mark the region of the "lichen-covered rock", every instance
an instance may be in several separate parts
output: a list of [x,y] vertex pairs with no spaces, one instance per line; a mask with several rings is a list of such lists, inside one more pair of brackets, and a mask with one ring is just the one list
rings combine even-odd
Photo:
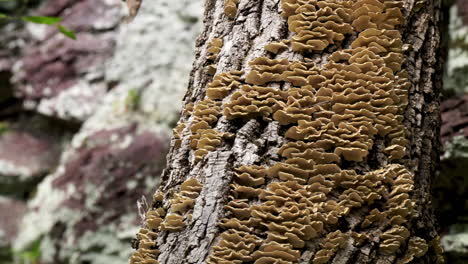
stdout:
[[447,263],[454,264],[464,264],[468,262],[468,226],[465,224],[458,224],[460,225],[455,225],[451,227],[449,233],[443,237],[442,242],[445,251],[447,256]]
[[[157,2],[145,1],[137,17],[129,24],[122,25],[113,58],[107,61],[105,71],[96,67],[88,71],[87,76],[99,76],[91,79],[73,78],[74,84],[51,98],[42,97],[36,109],[40,112],[47,108],[61,118],[73,110],[73,116],[85,121],[62,155],[57,170],[45,178],[39,185],[35,196],[28,204],[29,210],[22,223],[20,233],[14,244],[15,250],[21,250],[40,238],[41,263],[126,263],[132,251],[130,242],[141,224],[141,218],[138,214],[137,199],[144,195],[149,195],[157,185],[169,143],[169,131],[181,108],[181,99],[188,81],[190,66],[186,61],[192,61],[194,55],[193,47],[199,28],[202,1],[180,1],[173,2],[162,0]],[[87,89],[91,83],[104,89],[113,88],[103,94]],[[88,101],[99,98],[99,107],[93,107]],[[65,108],[76,102],[80,107]],[[86,97],[81,96],[80,91],[86,91]],[[101,78],[103,72],[106,78]]]
[[46,16],[58,16],[63,18],[62,24],[76,31],[77,40],[75,41],[64,36],[54,27],[32,24],[27,24],[27,28],[34,38],[23,47],[20,57],[13,67],[13,82],[15,86],[16,96],[25,100],[25,107],[43,114],[69,120],[83,121],[92,114],[107,91],[107,87],[103,81],[105,62],[113,53],[117,34],[117,28],[122,15],[120,1],[116,0],[102,1],[85,0],[87,1],[46,1],[35,13]]
[[0,258],[0,264],[8,264],[12,263],[12,256],[10,248],[12,242],[16,237],[20,222],[23,216],[26,211],[26,203],[22,201],[0,196]]
[[75,137],[72,147],[63,154],[60,166],[55,173],[49,176],[39,185],[36,196],[29,203],[29,211],[23,221],[19,236],[15,243],[15,248],[20,251],[41,237],[41,256],[44,263],[119,263],[129,254],[130,239],[139,223],[136,202],[143,194],[151,192],[148,186],[157,184],[159,174],[164,162],[167,145],[167,139],[163,131],[159,134],[154,130],[134,123],[119,128],[99,130],[83,138]]
[[466,76],[468,73],[468,20],[468,5],[463,0],[459,0],[457,5],[452,6],[450,13],[451,20],[449,26],[450,41],[447,64],[447,73],[445,77],[445,81],[444,88],[459,93],[468,91],[468,80]]
[[142,111],[158,122],[167,123],[175,122],[181,105],[176,102],[181,102],[187,86],[191,65],[194,55],[194,41],[200,30],[200,19],[202,12],[202,1],[184,0],[160,0],[158,1],[144,1],[138,15],[132,23],[122,27],[114,57],[110,62],[106,77],[108,81],[122,86],[140,91],[141,98],[140,105]]
[[444,142],[450,141],[456,136],[463,136],[468,138],[468,94],[463,94],[465,95],[456,96],[447,100],[443,101],[441,105],[442,117],[442,124],[441,135]]
[[2,217],[0,217],[0,247],[1,247],[12,242],[16,236],[18,232],[18,228],[20,228],[18,224],[26,211],[26,204],[22,201],[0,196],[0,212],[2,212]]
[[48,173],[52,171],[57,164],[62,146],[61,137],[47,126],[44,127],[43,120],[35,118],[23,121],[18,124],[9,125],[8,123],[3,123],[3,132],[0,132],[0,193],[20,196],[34,188],[33,184],[39,180]]

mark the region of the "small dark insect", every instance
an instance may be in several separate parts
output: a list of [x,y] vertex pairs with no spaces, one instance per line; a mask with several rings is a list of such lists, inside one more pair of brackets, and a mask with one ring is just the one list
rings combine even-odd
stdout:
[[143,224],[144,224],[146,218],[146,214],[149,208],[146,197],[144,195],[137,201],[137,205],[138,213],[141,219]]
[[131,22],[136,16],[137,15],[142,3],[142,0],[121,0],[127,3],[127,5],[129,12],[129,16],[127,19],[128,22]]

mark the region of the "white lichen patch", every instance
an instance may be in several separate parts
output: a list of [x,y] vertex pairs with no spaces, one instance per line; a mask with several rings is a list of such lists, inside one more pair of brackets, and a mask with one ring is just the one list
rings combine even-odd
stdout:
[[[200,24],[196,19],[202,15],[202,1],[176,1],[164,0],[157,3],[149,1],[144,1],[138,15],[132,23],[123,26],[118,42],[117,49],[114,59],[109,63],[106,76],[108,80],[118,82],[120,87],[130,87],[141,90],[141,100],[139,108],[157,122],[168,123],[176,119],[182,105],[174,102],[181,102],[188,80],[191,65],[185,62],[192,61],[194,54],[193,47],[194,41],[200,30]],[[151,32],[159,32],[152,35]]]
[[106,86],[102,83],[91,84],[85,81],[81,81],[72,87],[64,91],[55,97],[41,100],[38,106],[38,112],[49,116],[57,116],[60,118],[67,120],[85,120],[92,115],[99,105],[106,92]]

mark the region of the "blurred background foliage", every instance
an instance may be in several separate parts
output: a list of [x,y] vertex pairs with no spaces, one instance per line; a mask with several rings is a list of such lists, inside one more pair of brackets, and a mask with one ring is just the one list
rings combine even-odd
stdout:
[[[193,58],[195,41],[201,27],[202,0],[161,0],[145,1],[137,18],[130,24],[120,23],[126,14],[120,0],[29,0],[26,5],[17,1],[0,0],[0,13],[10,16],[37,16],[60,17],[61,23],[76,34],[76,41],[67,38],[55,27],[28,23],[23,20],[0,20],[0,263],[34,263],[38,264],[75,263],[103,263],[124,264],[132,251],[130,243],[140,223],[136,208],[136,200],[143,195],[150,195],[158,181],[158,174],[164,166],[165,155],[171,130],[178,118],[182,100]],[[442,122],[441,137],[442,146],[440,170],[433,180],[433,202],[449,264],[468,264],[468,15],[468,0],[446,0],[443,12],[449,22],[442,27],[447,47],[443,97],[441,105]]]

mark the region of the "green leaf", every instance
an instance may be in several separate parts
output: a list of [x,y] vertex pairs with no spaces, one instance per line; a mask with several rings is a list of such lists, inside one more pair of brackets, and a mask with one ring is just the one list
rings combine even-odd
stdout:
[[42,16],[24,16],[20,18],[26,22],[30,22],[38,24],[42,24],[53,25],[58,23],[62,21],[62,19],[58,17]]
[[68,29],[61,25],[58,25],[58,28],[61,33],[66,36],[72,39],[76,40],[76,35],[74,31],[70,29]]
[[2,13],[0,13],[0,19],[5,19],[9,18],[9,16]]

